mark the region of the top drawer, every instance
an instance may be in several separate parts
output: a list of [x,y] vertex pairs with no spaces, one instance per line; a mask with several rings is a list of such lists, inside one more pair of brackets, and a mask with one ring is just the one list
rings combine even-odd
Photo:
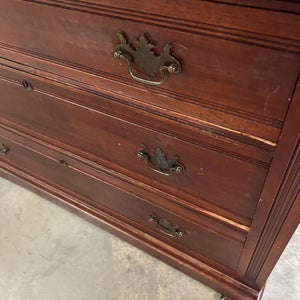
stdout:
[[[203,1],[186,1],[174,7],[173,17],[161,16],[155,7],[153,14],[146,13],[144,2],[128,1],[130,6],[134,2],[140,11],[113,7],[107,5],[122,5],[117,1],[108,1],[105,6],[98,1],[86,2],[68,1],[56,1],[44,0],[32,2],[4,0],[1,4],[1,35],[2,47],[25,55],[22,59],[35,58],[34,65],[41,68],[39,57],[53,64],[43,68],[54,73],[53,68],[60,66],[69,67],[64,73],[67,77],[87,82],[97,88],[103,88],[139,99],[148,105],[153,105],[175,111],[187,118],[200,118],[208,127],[212,124],[219,130],[241,133],[240,138],[248,135],[276,143],[285,116],[299,69],[299,57],[296,53],[299,45],[296,40],[273,37],[267,32],[254,33],[265,27],[281,28],[278,32],[283,35],[285,29],[291,27],[287,19],[294,17],[287,14],[277,13],[278,21],[273,14],[260,24],[254,26],[245,21],[239,26],[232,21],[229,25],[230,13],[228,6],[217,4],[218,10],[214,13],[211,7],[203,5]],[[173,44],[172,52],[182,64],[182,71],[178,74],[171,74],[163,85],[154,87],[136,82],[128,73],[126,63],[114,58],[114,47],[120,43],[116,33],[124,33],[132,45],[145,32],[159,54],[167,43]],[[264,14],[253,8],[239,8],[239,20],[246,19],[250,16],[256,22]],[[160,6],[164,16],[173,7],[162,2]],[[220,6],[227,9],[227,14],[220,19]],[[178,19],[178,12],[181,6],[183,11],[183,19]],[[186,12],[194,11],[189,21]],[[232,15],[237,7],[232,6]],[[227,25],[236,28],[228,30]]]

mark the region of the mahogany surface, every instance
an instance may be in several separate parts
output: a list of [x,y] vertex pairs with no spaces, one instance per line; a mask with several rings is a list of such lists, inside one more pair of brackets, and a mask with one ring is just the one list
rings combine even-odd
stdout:
[[[141,98],[159,106],[188,114],[206,121],[263,138],[276,143],[297,77],[300,61],[298,55],[289,51],[281,51],[244,43],[237,43],[228,39],[221,39],[214,36],[199,34],[196,29],[197,25],[191,27],[195,30],[183,30],[180,26],[162,25],[152,26],[144,16],[144,22],[138,22],[126,12],[121,12],[119,17],[105,13],[103,9],[93,6],[89,9],[87,4],[80,5],[80,9],[71,1],[60,1],[59,7],[52,1],[37,1],[33,4],[24,0],[16,7],[13,1],[5,0],[0,15],[2,22],[2,43],[23,49],[43,58],[100,74],[116,81],[131,85],[132,81],[125,65],[113,57],[113,46],[119,43],[116,33],[124,31],[132,44],[144,31],[153,38],[159,52],[166,43],[174,43],[173,51],[183,63],[182,72],[175,76],[171,76],[164,86],[149,89],[153,92],[151,99]],[[132,86],[130,90],[126,89],[126,95],[136,97],[138,91]],[[224,116],[224,113],[235,116],[235,118]],[[118,92],[123,92],[122,86],[118,86]],[[38,29],[35,24],[37,17],[39,21]],[[185,102],[193,104],[190,109]],[[219,118],[214,116],[216,110]],[[57,45],[49,48],[49,44]],[[245,124],[246,118],[250,124]],[[17,35],[18,39],[13,38]]]
[[[36,90],[25,94],[22,86],[17,87],[6,82],[2,86],[2,91],[4,96],[10,97],[10,101],[1,102],[0,117],[37,131],[55,139],[66,143],[98,157],[97,161],[107,165],[111,168],[121,171],[148,184],[179,196],[190,201],[190,196],[198,198],[192,202],[199,206],[199,201],[211,203],[216,206],[216,210],[226,217],[230,217],[236,221],[248,226],[254,212],[267,170],[265,167],[251,164],[226,155],[205,149],[168,136],[109,116],[86,107],[71,104],[68,99],[48,96]],[[181,174],[168,177],[155,173],[147,167],[145,161],[137,158],[137,149],[141,148],[141,144],[145,145],[152,151],[159,147],[171,158],[176,155],[184,166],[186,171]]]
[[[0,174],[34,191],[128,241],[210,286],[231,299],[257,299],[269,275],[300,219],[300,153],[300,84],[296,85],[300,68],[300,4],[296,1],[186,0],[182,1],[90,0],[79,1],[69,0],[1,0],[0,16]],[[182,72],[170,75],[162,86],[152,86],[140,83],[130,77],[125,62],[114,58],[114,47],[120,43],[116,33],[123,33],[132,45],[144,33],[159,54],[167,43],[172,43],[172,53],[182,63]],[[169,160],[175,155],[186,170],[180,174],[161,175],[148,168],[145,160],[137,158],[137,151],[142,143],[152,152],[159,147]],[[169,237],[147,219],[152,214],[167,220],[172,226],[178,225],[186,235]]]
[[[211,230],[206,230],[171,213],[174,209],[170,203],[167,210],[161,209],[163,199],[159,200],[160,206],[146,202],[151,200],[150,196],[144,193],[143,198],[126,193],[126,185],[114,182],[110,177],[102,175],[101,182],[97,178],[85,175],[92,172],[88,169],[83,171],[79,162],[75,165],[59,153],[51,152],[43,147],[33,144],[24,146],[20,144],[18,140],[14,141],[9,139],[1,135],[1,141],[11,149],[2,162],[21,167],[23,171],[30,174],[42,180],[59,187],[67,192],[82,196],[84,201],[96,207],[99,202],[101,208],[105,207],[120,215],[124,218],[132,220],[136,228],[140,227],[145,231],[157,235],[171,245],[189,253],[191,248],[195,253],[205,256],[218,263],[226,266],[232,269],[236,268],[245,238],[237,233],[233,237],[227,236],[223,233],[223,236],[218,235]],[[158,235],[154,225],[148,222],[148,218],[152,213],[165,218],[173,224],[180,225],[186,233],[183,237],[171,238],[166,238],[161,234]],[[66,165],[59,163],[62,159],[68,164]],[[221,251],[214,245],[218,245],[223,249]],[[114,185],[118,185],[119,190]]]

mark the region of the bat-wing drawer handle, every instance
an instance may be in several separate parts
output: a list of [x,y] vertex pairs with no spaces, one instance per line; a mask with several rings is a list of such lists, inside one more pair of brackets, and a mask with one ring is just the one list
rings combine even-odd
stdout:
[[[135,80],[142,83],[150,85],[161,85],[166,81],[167,77],[167,72],[175,74],[181,72],[181,64],[175,57],[171,55],[172,44],[166,44],[161,53],[158,55],[153,51],[154,45],[150,43],[144,34],[134,43],[135,47],[133,48],[127,41],[123,34],[119,33],[117,35],[118,35],[120,42],[114,49],[114,57],[122,60],[126,62],[130,76]],[[138,76],[133,73],[137,73],[133,69],[137,69],[144,74],[147,79]],[[160,78],[159,82],[152,79],[158,77]]]
[[183,237],[186,233],[177,225],[173,225],[167,220],[163,218],[159,218],[153,213],[148,217],[148,221],[151,223],[155,224],[157,230],[166,235],[172,237]]
[[180,174],[181,173],[185,170],[184,166],[180,163],[178,161],[178,157],[176,156],[169,160],[166,158],[166,154],[162,152],[161,148],[157,148],[153,153],[150,153],[150,152],[145,145],[141,144],[142,148],[138,149],[137,152],[137,157],[146,160],[147,164],[148,167],[155,172],[161,174],[161,175],[170,176],[174,173]]

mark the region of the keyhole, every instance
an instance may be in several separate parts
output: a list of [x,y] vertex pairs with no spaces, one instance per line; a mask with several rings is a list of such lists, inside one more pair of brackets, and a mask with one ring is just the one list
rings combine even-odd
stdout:
[[59,163],[63,165],[64,166],[68,166],[68,164],[65,160],[61,159],[60,161],[59,159]]
[[33,89],[33,88],[32,84],[27,81],[28,80],[23,80],[22,83],[23,87],[28,91],[32,91]]

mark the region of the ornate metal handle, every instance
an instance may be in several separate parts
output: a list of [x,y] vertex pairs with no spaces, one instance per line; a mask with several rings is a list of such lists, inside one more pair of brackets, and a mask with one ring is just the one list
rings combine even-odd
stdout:
[[182,237],[186,234],[185,233],[178,225],[171,225],[169,221],[163,218],[159,218],[153,213],[148,217],[148,221],[155,224],[157,229],[158,230],[164,234],[171,237]]
[[[124,36],[123,34],[117,33],[121,43],[115,47],[114,52],[114,57],[125,61],[128,67],[128,71],[132,78],[139,82],[146,84],[153,85],[159,85],[163,84],[167,80],[167,76],[166,72],[173,73],[179,73],[181,70],[181,64],[176,58],[171,55],[170,51],[173,45],[167,44],[162,51],[158,57],[153,51],[154,45],[150,43],[143,33],[135,43],[136,48],[131,47]],[[134,65],[150,79],[146,79],[136,76],[133,71],[133,65]],[[160,81],[153,81],[152,79],[159,74],[160,78]]]
[[6,155],[9,150],[8,146],[7,148],[3,143],[0,143],[0,154],[2,155]]
[[159,173],[159,174],[167,176],[171,176],[174,172],[178,174],[182,173],[185,169],[183,165],[178,162],[178,157],[176,156],[169,160],[166,158],[166,154],[162,152],[160,148],[157,148],[153,153],[153,154],[149,152],[149,151],[145,145],[141,144],[142,148],[138,149],[137,152],[137,157],[146,160],[147,164],[148,167],[155,172]]

